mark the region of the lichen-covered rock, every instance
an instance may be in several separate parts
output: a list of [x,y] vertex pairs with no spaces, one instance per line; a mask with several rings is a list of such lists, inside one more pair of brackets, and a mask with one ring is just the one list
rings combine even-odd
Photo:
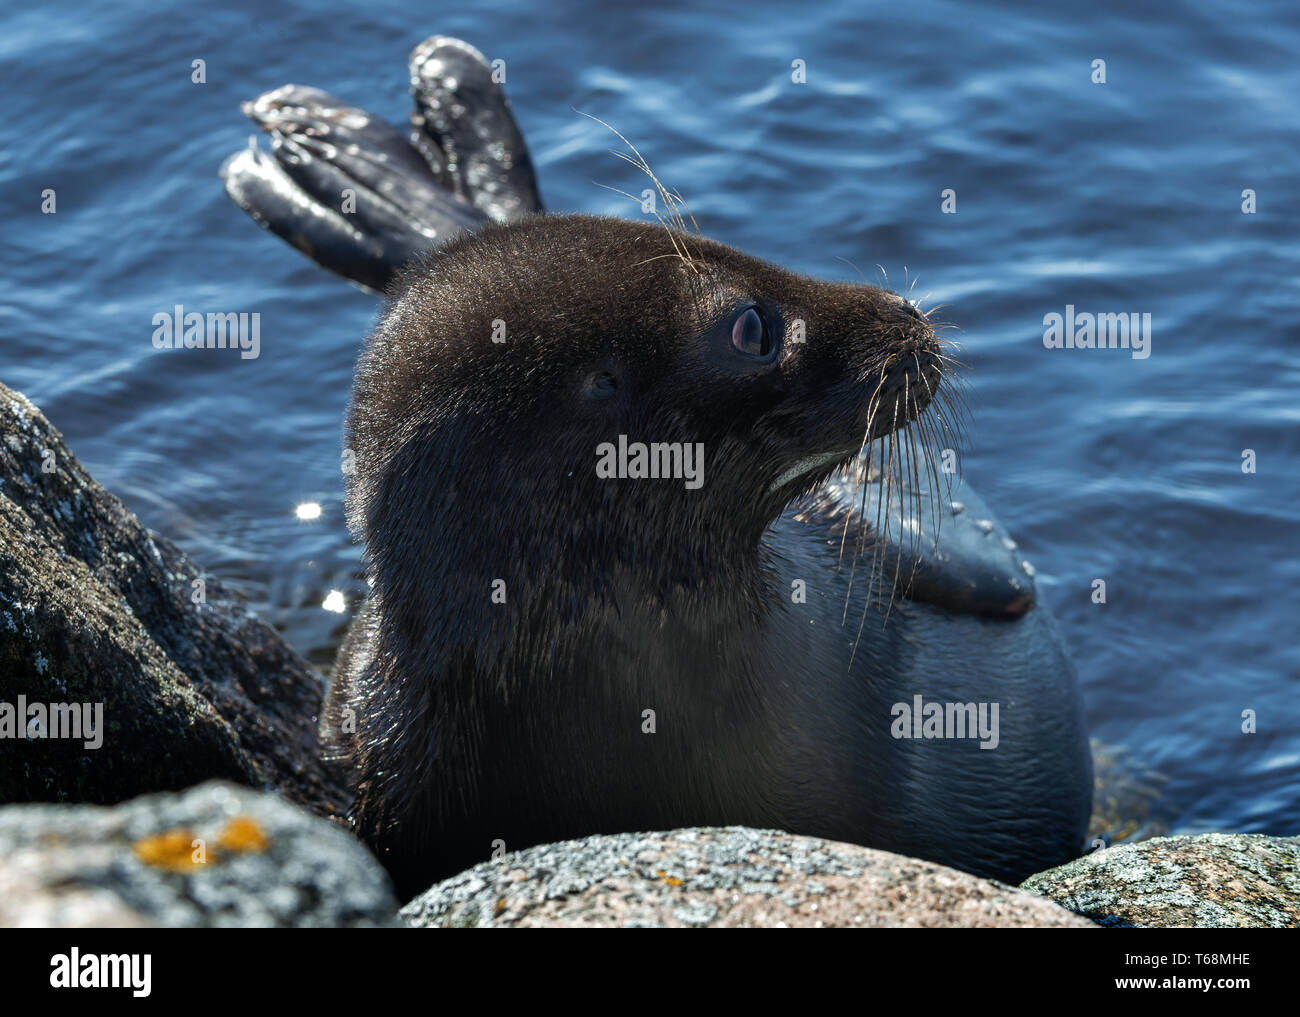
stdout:
[[[322,697],[322,681],[268,626],[248,612],[168,541],[147,531],[123,505],[89,476],[45,417],[25,397],[0,385],[0,803],[31,801],[113,802],[151,791],[178,789],[215,777],[274,788],[326,815],[339,811],[344,796],[342,781],[319,761],[315,723]],[[102,718],[94,737],[53,737],[93,723],[96,703]]]
[[1224,928],[1241,927],[1300,927],[1300,839],[1258,835],[1211,833],[1158,838],[1099,851],[1026,879],[1021,888],[1042,895],[1104,926]]
[[1089,923],[1045,900],[997,883],[935,864],[862,847],[772,831],[730,827],[679,830],[667,833],[604,835],[526,849],[477,866],[430,889],[403,907],[402,918],[414,927],[672,927],[685,926],[744,927],[953,927],[1092,927]]
[[180,794],[155,794],[110,807],[83,805],[16,805],[0,808],[0,926],[21,927],[396,926],[397,905],[386,872],[356,840],[336,825],[271,795],[222,782],[211,782]]

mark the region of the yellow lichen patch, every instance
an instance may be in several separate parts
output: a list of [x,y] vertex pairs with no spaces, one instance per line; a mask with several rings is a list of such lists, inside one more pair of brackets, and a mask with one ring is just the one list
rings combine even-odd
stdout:
[[664,870],[656,870],[656,874],[669,885],[675,887],[683,885],[683,880],[679,878],[668,876]]
[[172,872],[190,872],[202,866],[203,853],[193,847],[196,838],[191,830],[177,829],[137,840],[132,846],[133,853],[146,864]]
[[270,840],[260,824],[246,816],[237,816],[230,821],[218,839],[218,846],[235,853],[250,852],[264,852],[270,847]]

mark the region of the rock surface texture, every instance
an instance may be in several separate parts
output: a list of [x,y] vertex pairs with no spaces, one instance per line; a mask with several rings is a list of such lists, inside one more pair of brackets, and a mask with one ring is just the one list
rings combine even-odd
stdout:
[[[0,804],[25,801],[114,802],[152,791],[180,789],[215,777],[273,789],[326,815],[342,809],[342,780],[319,761],[315,724],[323,693],[321,680],[269,625],[256,618],[166,539],[148,532],[125,506],[90,477],[43,414],[24,397],[0,384]],[[56,737],[84,719],[81,704],[102,704],[101,744],[90,748],[85,737]]]
[[94,927],[285,927],[391,926],[397,924],[397,907],[387,875],[377,861],[345,830],[275,796],[224,782],[210,782],[180,794],[154,794],[111,807],[32,804],[0,808],[0,926],[75,928]]
[[1248,834],[1206,833],[1201,835],[1164,837],[1102,850],[1026,879],[1021,888],[1049,898],[1103,926],[1220,928],[1300,926],[1300,839]]
[[670,833],[606,835],[527,849],[477,866],[430,889],[403,908],[402,918],[415,927],[871,927],[894,926],[925,927],[1091,927],[1091,923],[1040,897],[938,865],[867,848],[770,831],[731,827],[678,830]]

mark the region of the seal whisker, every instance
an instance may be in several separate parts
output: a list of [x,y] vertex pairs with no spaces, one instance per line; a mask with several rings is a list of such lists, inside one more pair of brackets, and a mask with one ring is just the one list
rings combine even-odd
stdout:
[[[917,460],[917,436],[918,430],[915,424],[915,413],[912,423],[907,424],[904,428],[907,450],[907,466],[910,470],[912,491],[910,500],[912,508],[912,513],[905,522],[899,524],[905,526],[909,522],[914,524],[909,527],[910,533],[909,539],[912,556],[912,570],[908,580],[909,590],[915,577],[921,545],[921,501],[922,495],[919,464]],[[908,387],[908,383],[905,378],[905,399],[915,409]],[[900,503],[900,516],[904,510]]]
[[676,259],[681,260],[681,256],[680,252],[673,252],[647,258],[639,262],[635,263],[635,267],[641,267],[656,261],[666,259]]
[[[850,503],[853,507],[849,516],[845,521],[845,528],[842,534],[842,544],[847,535],[847,529],[852,521],[852,512],[857,512],[860,521],[855,546],[855,553],[850,575],[841,624],[845,624],[858,563],[861,559],[870,527],[867,517],[868,490],[871,482],[876,446],[871,440],[880,406],[879,398],[885,382],[886,372],[882,367],[879,379],[868,401],[867,423],[862,446],[867,452],[867,461],[865,467],[859,466],[856,487]],[[870,599],[873,582],[876,571],[876,561],[880,548],[878,541],[873,547],[872,566],[868,576],[868,599]],[[860,490],[862,497],[861,507],[857,508],[858,494]]]
[[943,474],[939,460],[943,447],[942,423],[932,410],[936,403],[932,402],[931,411],[926,414],[925,424],[927,439],[927,458],[934,489],[935,509],[937,522],[936,527],[936,541],[942,526],[943,508],[942,502],[946,497],[950,502],[951,486],[951,476]]
[[[880,378],[868,401],[867,422],[863,440],[858,453],[859,461],[863,450],[867,450],[868,462],[865,470],[859,465],[854,492],[850,502],[851,507],[856,505],[859,491],[863,493],[863,503],[861,511],[863,522],[859,529],[854,558],[850,572],[841,624],[845,624],[858,564],[863,550],[866,534],[865,516],[866,512],[866,484],[869,484],[872,455],[871,437],[879,405],[878,398],[885,381],[885,373],[882,369]],[[844,519],[839,558],[841,564],[853,510]]]
[[954,366],[964,368],[969,367],[965,363],[947,354],[936,351],[934,355],[938,359],[943,362],[948,363]]
[[[928,492],[936,542],[942,529],[941,501],[944,490],[951,494],[951,476],[942,481],[938,453],[949,435],[964,434],[963,416],[965,379],[955,370],[944,375],[954,384],[941,386],[937,392],[932,388],[915,350],[911,355],[920,383],[928,397],[922,410],[918,391],[913,391],[910,374],[904,374],[902,394],[894,398],[890,431],[876,444],[889,443],[882,450],[882,476],[874,529],[876,535],[872,557],[871,582],[854,647],[859,643],[866,616],[877,590],[876,579],[882,578],[883,553],[893,539],[898,549],[889,599],[885,602],[883,623],[887,625],[902,577],[902,553],[909,553],[913,559],[907,585],[910,590],[920,563],[922,505]],[[887,356],[871,400],[874,404],[880,396],[889,368],[897,364],[896,356]],[[868,435],[874,429],[878,406],[870,405]],[[862,525],[857,545],[859,554],[870,526]],[[899,534],[893,535],[895,500],[897,504]],[[841,560],[847,537],[847,526],[841,534]],[[955,358],[939,354],[943,361],[956,365]],[[846,616],[854,575],[851,571],[850,593],[844,607]],[[921,476],[923,471],[929,482],[923,487]],[[868,459],[874,463],[874,445]],[[909,483],[904,483],[905,469]],[[856,487],[853,502],[857,501]]]
[[698,236],[703,234],[697,222],[689,205],[681,194],[679,190],[675,189],[672,193],[673,198],[684,208]]
[[921,450],[925,457],[925,468],[928,476],[935,481],[930,490],[932,512],[936,521],[935,538],[937,542],[943,516],[938,512],[938,502],[937,479],[934,475],[933,452],[929,429],[929,419],[930,409],[934,402],[934,394],[921,366],[918,355],[914,353],[913,357],[917,367],[917,374],[925,388],[928,397],[925,410],[917,414],[915,423],[921,438]]
[[[698,235],[699,226],[680,192],[670,192],[654,172],[641,152],[618,130],[600,118],[580,110],[576,112],[597,122],[613,133],[631,150],[635,159],[625,153],[612,150],[612,154],[637,168],[651,180],[663,201],[673,223],[666,222],[657,209],[651,211],[668,232],[675,249],[679,247],[674,232],[687,233],[685,222],[678,205],[685,206]],[[682,256],[683,263],[694,272],[699,273],[694,263],[696,259],[691,254],[683,238],[680,247],[686,252]]]
[[669,191],[653,171],[642,155],[620,133],[619,137],[633,149],[638,158],[634,159],[621,152],[613,151],[611,153],[639,169],[647,175],[655,185],[668,210],[674,228],[683,233],[687,232],[684,218],[678,205],[685,208],[698,235],[701,232],[685,200],[678,191]]
[[[895,398],[893,409],[893,419],[889,437],[890,450],[887,480],[887,494],[883,500],[885,524],[883,538],[887,543],[890,533],[890,512],[896,492],[900,503],[899,525],[902,530],[902,474],[901,451],[897,437],[899,401]],[[887,624],[891,613],[901,565],[901,554],[896,556],[894,582],[890,590],[889,600],[885,613],[884,624]],[[860,640],[861,626],[865,624],[866,612],[865,608],[858,636]],[[901,531],[899,535],[901,541]]]
[[[689,257],[689,250],[684,253],[685,243],[679,245],[674,228],[656,209],[651,211],[664,228],[674,249],[674,255],[665,255],[665,257],[676,257],[694,273],[698,275],[698,269],[693,258]],[[592,181],[595,185],[619,194],[640,205],[640,200],[635,196],[618,188]],[[614,152],[613,154],[623,157],[620,153]]]
[[[888,440],[889,444],[888,469],[883,475],[882,493],[877,505],[877,537],[872,569],[872,582],[864,599],[864,604],[848,665],[851,671],[865,626],[866,619],[872,605],[872,593],[877,575],[876,562],[884,563],[880,556],[884,547],[888,545],[889,525],[889,513],[884,509],[884,527],[882,532],[879,524],[883,507],[892,500],[893,479],[896,469],[896,443],[893,438],[897,430],[892,430],[883,440]],[[891,589],[888,605],[885,612],[883,625],[887,625],[892,608],[894,589]],[[896,560],[895,585],[897,581],[899,564],[902,560],[900,555]],[[897,418],[897,401],[895,401],[894,412],[895,425]]]
[[970,443],[967,421],[970,410],[965,393],[952,389],[940,391],[934,410],[935,416],[941,423],[944,436],[958,446],[967,447]]
[[615,150],[609,150],[611,154],[621,159],[647,175],[656,186],[657,190],[665,205],[672,223],[672,227],[685,233],[685,222],[678,209],[673,193],[669,192],[666,187],[653,172],[638,151],[636,159]]
[[[917,447],[918,422],[920,413],[919,404],[911,389],[909,376],[905,375],[904,388],[905,412],[910,419],[903,429],[906,433],[907,457],[907,466],[911,474],[911,497],[912,513],[906,521],[914,524],[909,527],[911,549],[913,557],[912,575],[908,581],[909,589],[914,576],[921,546],[921,500],[923,496]],[[900,505],[900,517],[903,511]],[[899,525],[907,525],[904,521]]]
[[856,272],[860,279],[864,284],[867,283],[866,277],[856,265],[856,264],[847,258],[837,255],[838,259],[843,261],[851,267]]
[[969,445],[969,437],[966,420],[969,415],[969,406],[964,392],[956,388],[946,387],[939,392],[939,399],[935,412],[944,427],[946,437],[963,447]]

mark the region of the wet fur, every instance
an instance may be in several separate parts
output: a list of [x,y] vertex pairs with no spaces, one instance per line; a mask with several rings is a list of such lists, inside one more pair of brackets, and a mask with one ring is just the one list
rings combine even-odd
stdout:
[[[798,276],[712,241],[653,225],[575,215],[488,226],[422,258],[401,276],[359,362],[346,433],[358,466],[348,485],[349,524],[365,544],[372,591],[340,654],[322,733],[355,775],[354,821],[407,895],[488,856],[498,837],[509,849],[591,833],[737,823],[857,841],[1012,880],[1075,855],[1089,811],[1086,747],[1072,672],[1041,608],[1015,624],[955,614],[895,597],[895,579],[865,568],[853,589],[854,562],[871,543],[826,519],[796,520],[786,508],[836,470],[834,463],[772,493],[770,482],[806,454],[842,448],[848,464],[864,444],[920,416],[922,441],[936,444],[943,353],[927,320],[889,291]],[[1003,750],[889,740],[890,704],[915,693],[958,700],[1016,699],[1022,712],[1003,717]],[[622,434],[633,440],[704,443],[705,487],[688,492],[679,481],[599,480],[595,447]],[[760,368],[720,348],[719,333],[748,301],[758,301],[783,329],[802,318],[808,342],[784,347],[776,368]],[[813,591],[807,611],[790,604],[790,580],[802,577]],[[613,397],[590,399],[591,378],[613,378]],[[656,710],[658,734],[642,734],[642,710]],[[490,602],[494,579],[506,581],[507,604]],[[490,342],[496,319],[506,322],[508,342]],[[881,625],[883,592],[892,618]]]

